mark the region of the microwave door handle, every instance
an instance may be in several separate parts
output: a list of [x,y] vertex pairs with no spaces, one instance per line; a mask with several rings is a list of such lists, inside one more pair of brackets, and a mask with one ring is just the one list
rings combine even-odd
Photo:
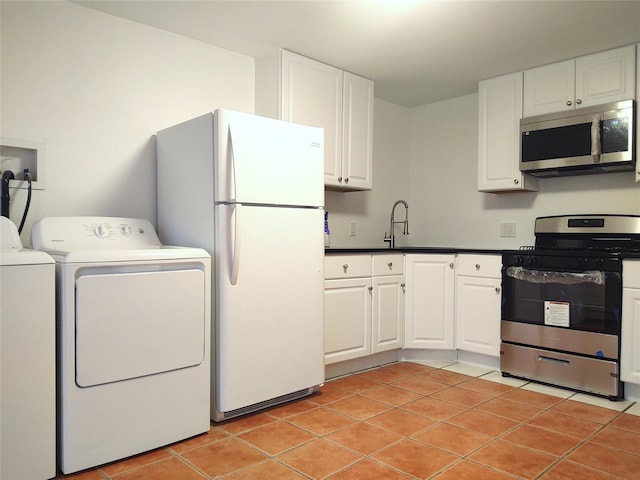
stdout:
[[604,114],[600,113],[593,116],[591,127],[591,154],[593,157],[594,163],[599,163],[602,151],[601,146],[601,123],[603,120],[603,115]]

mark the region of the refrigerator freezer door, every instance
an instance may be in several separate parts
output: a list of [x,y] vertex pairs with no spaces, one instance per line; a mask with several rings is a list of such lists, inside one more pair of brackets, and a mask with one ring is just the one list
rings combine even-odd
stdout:
[[310,127],[268,118],[220,109],[215,112],[215,130],[216,134],[215,171],[217,182],[215,202],[233,202],[280,205],[324,206],[323,167],[323,129]]
[[[216,209],[218,257],[216,322],[217,336],[214,350],[216,358],[216,389],[213,407],[220,412],[227,412],[324,383],[323,310],[323,242],[322,236],[323,214],[322,209],[277,208],[237,205],[217,205]],[[235,285],[230,281],[235,275]]]

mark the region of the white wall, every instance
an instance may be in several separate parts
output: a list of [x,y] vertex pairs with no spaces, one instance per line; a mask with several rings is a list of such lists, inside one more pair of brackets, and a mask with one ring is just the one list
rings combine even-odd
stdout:
[[[325,205],[328,212],[331,232],[331,246],[385,246],[383,239],[385,233],[389,228],[389,218],[392,205],[398,199],[403,198],[407,200],[409,180],[409,109],[378,99],[374,100],[373,190],[364,192],[340,192],[326,191],[325,196]],[[356,236],[348,236],[349,221],[355,221],[357,225]],[[397,245],[406,245],[410,237],[403,237],[398,226]]]
[[[251,113],[254,109],[254,59],[67,2],[17,2],[1,1],[1,39],[0,131],[3,137],[42,142],[46,145],[46,190],[34,192],[30,216],[21,239],[28,244],[31,223],[47,215],[112,215],[140,217],[156,222],[155,161],[155,131],[221,106]],[[488,194],[476,192],[477,160],[477,95],[470,95],[410,109],[376,99],[374,114],[374,189],[369,192],[327,192],[325,198],[330,217],[332,246],[384,246],[383,235],[387,231],[391,207],[398,198],[410,202],[410,236],[397,235],[397,244],[486,248],[511,248],[533,242],[533,222],[536,216],[569,213],[640,213],[640,186],[634,183],[632,173],[624,173],[540,180],[539,193]],[[18,224],[26,194],[22,189],[14,194],[10,217]],[[499,238],[500,221],[516,221],[516,239]],[[357,222],[357,236],[348,236],[349,221]]]
[[[145,218],[156,223],[155,131],[220,107],[250,112],[254,110],[254,62],[252,58],[66,2],[10,2],[2,0],[1,5],[1,70],[2,74],[0,122],[1,136],[43,142],[46,146],[46,190],[34,192],[28,221],[22,235],[23,243],[28,244],[31,224],[43,216],[68,215],[109,215]],[[24,190],[12,196],[11,219],[19,223],[25,199]]]
[[[516,248],[522,245],[531,245],[534,239],[533,228],[536,216],[581,213],[623,213],[640,215],[640,184],[635,184],[633,172],[544,179],[540,179],[539,191],[495,194],[477,192],[478,95],[474,94],[410,109],[410,187],[409,200],[412,207],[411,245],[468,247],[475,248]],[[516,239],[509,239],[499,237],[501,221],[516,222]]]

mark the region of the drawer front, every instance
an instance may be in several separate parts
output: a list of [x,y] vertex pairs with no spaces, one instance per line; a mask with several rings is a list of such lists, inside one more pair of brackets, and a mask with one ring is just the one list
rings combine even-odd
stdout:
[[325,279],[347,278],[364,277],[371,276],[371,254],[365,254],[363,255],[327,255],[324,262],[325,270]]
[[457,275],[492,278],[501,278],[501,270],[502,260],[500,255],[472,255],[463,254],[458,256],[457,263]]
[[400,254],[384,254],[380,255],[373,255],[373,276],[392,275],[400,275],[404,273],[404,255]]

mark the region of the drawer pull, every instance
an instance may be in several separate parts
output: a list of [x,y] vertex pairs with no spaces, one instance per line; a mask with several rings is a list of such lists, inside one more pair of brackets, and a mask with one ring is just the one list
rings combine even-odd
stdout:
[[539,355],[537,360],[556,364],[563,366],[570,366],[570,362],[566,360],[558,359],[557,359],[550,357]]
[[480,270],[481,266],[480,264],[476,264],[475,266],[476,270]]
[[495,291],[496,293],[500,293],[501,289],[500,287],[495,287]]
[[368,286],[368,290],[371,291],[373,290],[373,287],[372,286]]
[[342,267],[345,274],[347,271],[349,266],[348,264],[344,264]]
[[390,268],[394,265],[392,264],[394,263],[390,262],[387,264]]

